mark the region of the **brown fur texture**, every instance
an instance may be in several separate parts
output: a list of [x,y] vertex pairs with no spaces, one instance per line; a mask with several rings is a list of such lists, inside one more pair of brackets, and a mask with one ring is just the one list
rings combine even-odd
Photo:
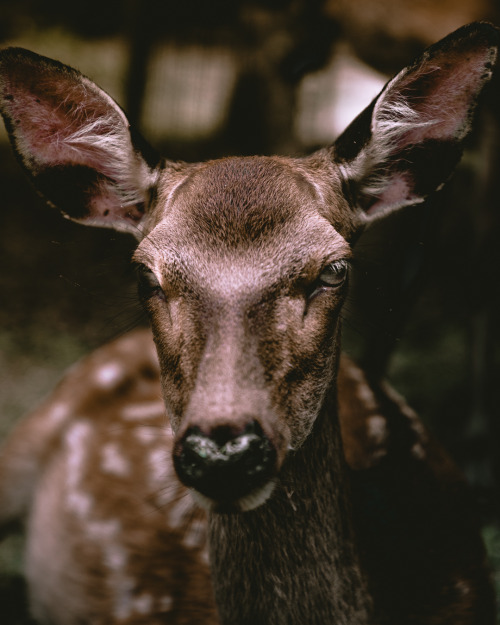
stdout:
[[[351,246],[366,222],[423,200],[446,181],[458,161],[481,91],[492,75],[498,48],[498,30],[486,24],[473,24],[438,42],[393,79],[333,145],[306,158],[264,157],[229,158],[194,165],[174,164],[141,151],[121,109],[99,88],[75,70],[21,49],[0,53],[0,105],[15,152],[41,194],[78,222],[132,231],[140,242],[134,256],[141,273],[140,292],[152,324],[164,404],[174,434],[170,432],[158,400],[158,374],[147,338],[135,336],[97,353],[62,383],[63,404],[53,399],[20,429],[34,454],[4,452],[1,484],[5,522],[24,512],[28,518],[27,571],[35,614],[43,621],[67,625],[74,623],[207,622],[215,617],[204,547],[205,526],[196,508],[179,498],[183,492],[172,470],[208,510],[209,558],[218,617],[223,625],[418,623],[492,623],[493,606],[482,547],[463,484],[442,452],[430,441],[415,416],[383,386],[365,381],[359,369],[340,362],[340,313],[347,291]],[[136,399],[155,395],[151,412]],[[47,434],[36,444],[30,429],[39,427]],[[22,450],[22,435],[15,434],[8,446]],[[141,369],[144,349],[150,365]]]
[[[208,563],[206,513],[198,508],[176,479],[169,455],[173,440],[161,399],[158,363],[149,331],[138,331],[101,348],[71,369],[48,399],[14,431],[0,457],[0,495],[3,527],[14,518],[25,518],[28,531],[27,572],[34,612],[43,622],[48,616],[60,623],[190,624],[218,624]],[[472,503],[461,474],[406,404],[389,387],[368,383],[360,369],[343,356],[340,367],[338,387],[339,413],[346,466],[338,453],[333,465],[317,450],[317,466],[298,464],[301,475],[298,492],[289,485],[285,467],[273,504],[242,515],[226,515],[213,522],[234,536],[218,545],[216,559],[232,559],[222,578],[227,583],[242,575],[249,581],[234,597],[236,606],[257,604],[264,613],[290,601],[290,592],[303,594],[297,578],[282,570],[284,548],[291,549],[315,584],[318,557],[335,558],[335,567],[344,568],[354,557],[351,549],[357,544],[373,596],[377,623],[494,623],[493,597]],[[338,547],[328,550],[324,532],[312,533],[314,510],[328,505],[339,486],[348,491],[342,497],[345,520],[353,514],[356,539],[349,527],[336,527],[329,540]],[[338,603],[349,602],[364,584],[345,577],[335,596]],[[311,500],[310,483],[318,480],[331,482],[323,498]],[[309,593],[297,610],[296,618],[312,614],[314,594]],[[292,533],[299,505],[308,507],[308,522]],[[260,566],[264,562],[274,564],[263,593]],[[240,560],[232,560],[235,549],[241,552]],[[328,432],[332,423],[325,419],[322,425]],[[77,482],[67,478],[76,469]],[[304,544],[308,545],[306,561],[302,556]],[[349,575],[359,575],[355,566]],[[348,481],[342,486],[341,475]]]

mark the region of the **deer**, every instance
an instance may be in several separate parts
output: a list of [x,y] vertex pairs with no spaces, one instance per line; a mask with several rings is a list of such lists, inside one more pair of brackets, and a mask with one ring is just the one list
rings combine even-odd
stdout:
[[459,162],[481,94],[494,74],[500,31],[485,22],[466,25],[431,47],[389,81],[377,97],[330,146],[305,156],[229,157],[201,163],[175,162],[159,157],[132,127],[115,101],[79,71],[21,48],[0,52],[0,108],[18,161],[45,200],[76,222],[131,233],[139,241],[133,259],[138,269],[140,298],[149,315],[152,330],[138,330],[96,350],[68,371],[50,396],[15,427],[0,454],[0,524],[4,533],[20,521],[26,530],[26,575],[32,614],[38,622],[57,624],[175,624],[268,625],[494,624],[494,597],[471,494],[460,471],[401,397],[382,380],[370,378],[341,352],[341,311],[347,292],[354,244],[366,226],[392,212],[420,203],[443,186]]

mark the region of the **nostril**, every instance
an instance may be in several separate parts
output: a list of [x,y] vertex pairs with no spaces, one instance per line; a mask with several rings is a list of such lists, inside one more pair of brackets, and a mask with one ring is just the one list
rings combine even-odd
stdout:
[[188,486],[194,488],[208,497],[218,500],[228,501],[240,498],[268,482],[275,472],[276,458],[276,451],[258,423],[252,422],[237,433],[229,426],[222,426],[215,428],[207,435],[198,428],[191,428],[186,432],[174,451],[174,465],[181,481]]
[[209,435],[210,439],[214,441],[217,445],[221,447],[231,440],[239,435],[239,432],[236,432],[233,427],[229,426],[220,426],[215,428],[211,431]]

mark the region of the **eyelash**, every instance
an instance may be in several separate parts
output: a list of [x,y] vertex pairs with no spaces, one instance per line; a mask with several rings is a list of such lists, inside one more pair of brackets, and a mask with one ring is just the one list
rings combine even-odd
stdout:
[[345,260],[338,260],[331,263],[324,267],[318,277],[311,286],[309,292],[309,298],[312,298],[323,291],[330,290],[337,290],[345,283],[348,277],[349,263]]
[[347,278],[348,274],[349,265],[346,260],[337,260],[339,261],[334,261],[325,267],[317,280],[321,281],[322,276],[329,270],[334,274],[340,275],[340,279],[334,283],[323,280],[326,286],[339,286],[344,283]]

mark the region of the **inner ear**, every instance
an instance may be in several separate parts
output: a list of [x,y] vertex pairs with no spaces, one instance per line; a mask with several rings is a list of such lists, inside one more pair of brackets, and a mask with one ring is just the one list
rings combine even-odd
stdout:
[[51,203],[59,208],[72,219],[84,223],[137,232],[143,219],[146,196],[153,179],[153,152],[131,132],[126,116],[110,96],[78,71],[62,64],[22,49],[6,49],[0,53],[0,109],[4,117],[11,142],[22,165],[32,179],[37,190]]
[[497,56],[499,31],[491,25],[482,23],[463,27],[428,49],[412,64],[403,70],[387,84],[375,101],[363,112],[339,138],[333,147],[332,154],[338,163],[357,206],[369,218],[406,205],[421,202],[447,180],[461,157],[464,140],[471,131],[473,117],[480,94],[492,75]]

